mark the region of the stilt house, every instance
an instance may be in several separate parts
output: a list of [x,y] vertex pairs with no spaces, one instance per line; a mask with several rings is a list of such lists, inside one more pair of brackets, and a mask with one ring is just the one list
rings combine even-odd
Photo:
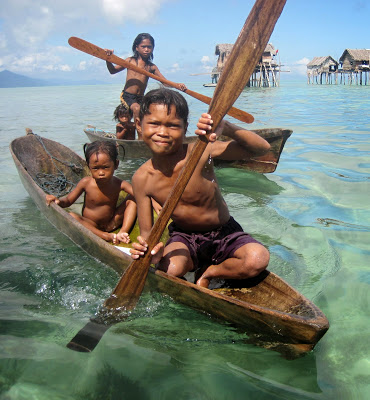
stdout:
[[343,53],[339,60],[341,67],[345,71],[352,71],[354,72],[364,70],[369,70],[370,58],[370,49],[346,49]]
[[317,80],[319,79],[321,84],[324,77],[327,84],[331,77],[331,73],[337,71],[339,63],[331,56],[325,56],[321,57],[314,57],[307,65],[307,71],[308,83],[311,83],[311,78],[313,84],[315,79],[317,84]]
[[[262,56],[253,73],[247,86],[278,86],[279,77],[277,77],[277,72],[279,72],[279,66],[276,61],[275,58],[279,50],[275,50],[273,45],[269,43],[266,47]],[[217,64],[217,70],[219,74],[221,74],[227,59],[230,54],[234,44],[218,44],[215,49],[215,53],[218,57]]]
[[307,71],[308,83],[331,84],[333,76],[335,80],[334,82],[336,85],[340,79],[340,84],[354,84],[367,85],[370,81],[370,49],[346,49],[337,63],[331,56],[323,57],[316,57],[307,64]]

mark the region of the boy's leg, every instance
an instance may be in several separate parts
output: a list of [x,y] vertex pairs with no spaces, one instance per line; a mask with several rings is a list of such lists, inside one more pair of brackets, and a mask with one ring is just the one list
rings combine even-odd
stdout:
[[183,277],[186,273],[192,271],[194,267],[193,263],[188,247],[184,243],[180,242],[172,242],[165,247],[163,256],[159,263],[158,262],[157,268],[173,276],[179,277]]
[[245,279],[254,277],[258,275],[267,268],[270,257],[269,251],[262,245],[258,243],[247,243],[236,250],[231,257],[218,264],[209,266],[204,272],[201,277],[197,280],[197,284],[203,287],[208,287],[210,280],[214,278],[229,279]]
[[[135,124],[136,118],[140,117],[139,116],[140,106],[140,104],[136,102],[132,104],[131,105],[130,107],[133,113],[133,120]],[[136,131],[138,135],[138,140],[142,140],[142,136]]]

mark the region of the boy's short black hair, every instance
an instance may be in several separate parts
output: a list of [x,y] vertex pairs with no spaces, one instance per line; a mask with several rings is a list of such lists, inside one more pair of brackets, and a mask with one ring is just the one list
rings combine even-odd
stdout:
[[[141,33],[139,34],[138,34],[133,43],[132,48],[133,53],[133,57],[137,59],[139,55],[136,49],[136,48],[143,40],[148,39],[149,39],[153,47],[153,49],[154,51],[155,43],[154,38],[148,33]],[[152,52],[150,56],[149,57],[149,61],[153,60],[154,57]]]
[[115,164],[117,162],[118,154],[117,146],[116,146],[115,142],[107,141],[108,140],[103,140],[101,141],[95,141],[91,143],[86,143],[83,148],[84,150],[85,158],[88,165],[89,161],[92,155],[98,153],[106,153]]
[[143,98],[140,109],[139,116],[141,122],[144,116],[150,114],[149,107],[153,104],[161,104],[167,107],[167,113],[170,114],[170,110],[171,106],[174,106],[176,110],[176,116],[184,121],[186,128],[188,124],[189,110],[188,105],[186,100],[179,92],[162,87],[161,88],[152,90],[147,93]]
[[132,112],[131,108],[127,108],[123,103],[120,103],[116,108],[114,111],[113,115],[113,119],[117,121],[119,121],[119,117],[124,114],[129,114],[130,119],[131,119],[133,115],[133,110]]

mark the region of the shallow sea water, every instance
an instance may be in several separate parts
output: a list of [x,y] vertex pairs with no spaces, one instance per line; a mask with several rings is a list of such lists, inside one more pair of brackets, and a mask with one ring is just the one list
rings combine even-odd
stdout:
[[[287,143],[276,171],[265,175],[225,168],[217,171],[218,180],[232,214],[245,229],[269,247],[271,254],[270,270],[276,272],[323,310],[330,322],[330,329],[311,353],[298,360],[288,361],[277,353],[246,343],[247,336],[157,293],[145,292],[137,309],[128,321],[111,327],[92,354],[75,353],[64,346],[96,311],[119,279],[115,272],[91,258],[50,225],[37,209],[20,182],[8,148],[11,139],[24,135],[24,127],[30,127],[36,133],[64,144],[82,155],[82,144],[88,140],[82,130],[87,123],[113,130],[112,112],[117,104],[121,87],[117,85],[0,89],[0,165],[2,173],[0,181],[0,336],[0,399],[224,399],[367,399],[370,392],[369,308],[370,300],[370,234],[369,188],[370,166],[370,86],[329,86],[307,85],[304,78],[300,81],[282,80],[280,88],[246,88],[235,105],[256,116],[250,129],[280,127],[292,129],[293,134]],[[194,130],[197,117],[208,108],[187,95],[191,111],[190,135]],[[117,175],[129,180],[138,165],[134,162],[121,162]],[[187,82],[190,89],[212,96],[213,90],[197,83]]]

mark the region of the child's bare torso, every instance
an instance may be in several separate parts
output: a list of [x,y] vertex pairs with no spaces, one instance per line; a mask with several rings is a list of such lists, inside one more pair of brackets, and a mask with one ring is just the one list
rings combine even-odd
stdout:
[[121,191],[121,181],[117,178],[113,176],[112,182],[104,186],[98,186],[96,182],[93,178],[90,178],[85,187],[85,197],[82,215],[95,223],[99,228],[104,229],[111,220],[115,212],[120,191]]
[[[230,216],[228,208],[221,194],[215,175],[212,162],[209,163],[205,154],[198,164],[191,178],[171,217],[178,227],[186,231],[210,231],[224,224],[229,220]],[[178,162],[171,175],[159,168],[154,168],[150,159],[144,166],[148,177],[146,184],[147,194],[163,206],[171,191],[173,186],[185,163],[190,150],[189,148],[187,155],[182,161]]]
[[[127,69],[126,83],[124,87],[124,90],[129,93],[137,95],[144,95],[145,89],[146,89],[149,77],[132,70]],[[148,72],[155,74],[157,67],[153,64],[149,64],[140,59],[138,60],[131,57],[125,61],[128,61],[139,67],[144,69]]]

